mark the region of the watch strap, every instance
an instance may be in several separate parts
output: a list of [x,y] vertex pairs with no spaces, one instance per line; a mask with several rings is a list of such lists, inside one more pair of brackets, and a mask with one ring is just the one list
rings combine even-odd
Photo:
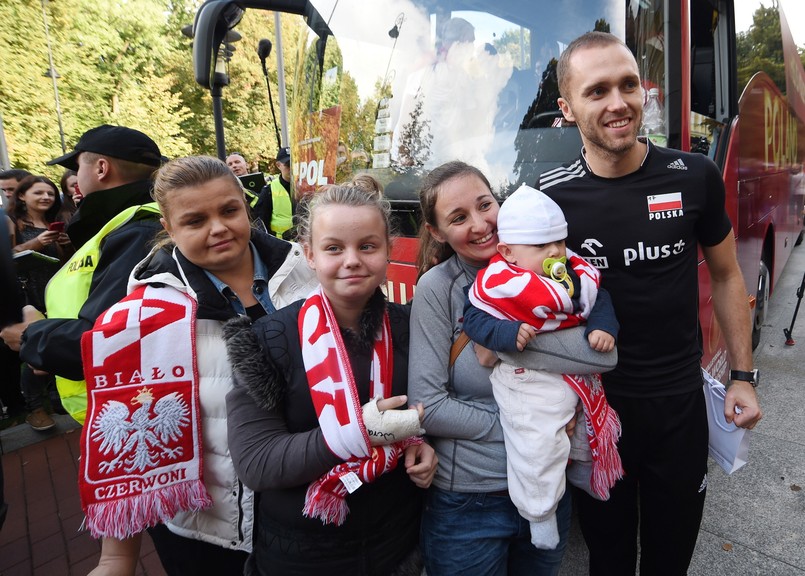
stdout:
[[749,382],[753,387],[757,386],[758,377],[758,373],[757,369],[750,371],[730,370],[729,375],[730,380],[736,380]]

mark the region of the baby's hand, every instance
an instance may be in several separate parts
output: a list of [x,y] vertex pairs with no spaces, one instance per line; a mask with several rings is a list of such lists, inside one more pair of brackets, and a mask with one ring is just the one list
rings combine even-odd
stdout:
[[516,344],[518,351],[523,351],[528,342],[536,336],[536,331],[533,327],[526,323],[522,323],[519,328],[516,340]]
[[591,347],[598,352],[606,353],[612,351],[615,345],[615,340],[612,335],[602,330],[592,330],[588,336],[588,340]]

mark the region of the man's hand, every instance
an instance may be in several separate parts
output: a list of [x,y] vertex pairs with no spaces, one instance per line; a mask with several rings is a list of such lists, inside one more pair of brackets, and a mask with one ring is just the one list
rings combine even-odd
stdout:
[[11,325],[0,330],[0,337],[8,347],[15,351],[20,351],[22,334],[30,323],[46,318],[45,316],[33,306],[27,305],[23,308],[23,322]]
[[762,419],[763,414],[758,401],[755,389],[750,383],[743,381],[732,381],[731,385],[727,388],[725,399],[724,415],[727,422],[733,423],[737,426],[751,430]]

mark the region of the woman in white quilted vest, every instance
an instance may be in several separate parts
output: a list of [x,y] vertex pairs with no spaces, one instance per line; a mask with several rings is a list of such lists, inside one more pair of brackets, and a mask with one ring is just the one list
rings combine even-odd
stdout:
[[106,312],[82,340],[84,358],[92,358],[86,373],[90,398],[82,442],[82,471],[79,481],[87,526],[95,537],[103,538],[101,559],[92,574],[134,575],[143,531],[148,530],[168,575],[239,574],[251,549],[254,511],[254,494],[237,479],[228,448],[225,396],[232,386],[232,373],[221,334],[222,323],[240,314],[257,319],[307,295],[318,284],[299,246],[252,229],[239,181],[221,160],[201,156],[176,159],[166,164],[156,174],[153,194],[159,206],[166,235],[131,274],[127,298]]

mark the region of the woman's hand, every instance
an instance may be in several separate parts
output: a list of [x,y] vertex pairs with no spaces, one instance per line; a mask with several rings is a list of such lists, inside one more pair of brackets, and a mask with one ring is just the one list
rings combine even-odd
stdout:
[[494,366],[499,359],[496,353],[476,343],[473,343],[474,350],[480,364],[482,366],[490,368]]
[[62,246],[66,246],[70,244],[71,242],[70,238],[69,238],[68,234],[64,233],[65,232],[60,232],[57,239],[57,243]]
[[124,540],[103,537],[101,555],[97,567],[90,572],[88,576],[134,576],[139,557],[142,534],[138,533]]
[[578,420],[579,414],[582,410],[582,404],[581,400],[578,400],[575,409],[574,415],[566,425],[566,433],[570,439],[574,435]]
[[433,448],[427,443],[423,442],[422,444],[408,447],[405,451],[405,465],[407,473],[416,486],[425,489],[430,486],[437,470],[438,459]]
[[48,230],[39,234],[36,238],[42,247],[45,247],[54,243],[58,241],[60,233],[61,232]]

